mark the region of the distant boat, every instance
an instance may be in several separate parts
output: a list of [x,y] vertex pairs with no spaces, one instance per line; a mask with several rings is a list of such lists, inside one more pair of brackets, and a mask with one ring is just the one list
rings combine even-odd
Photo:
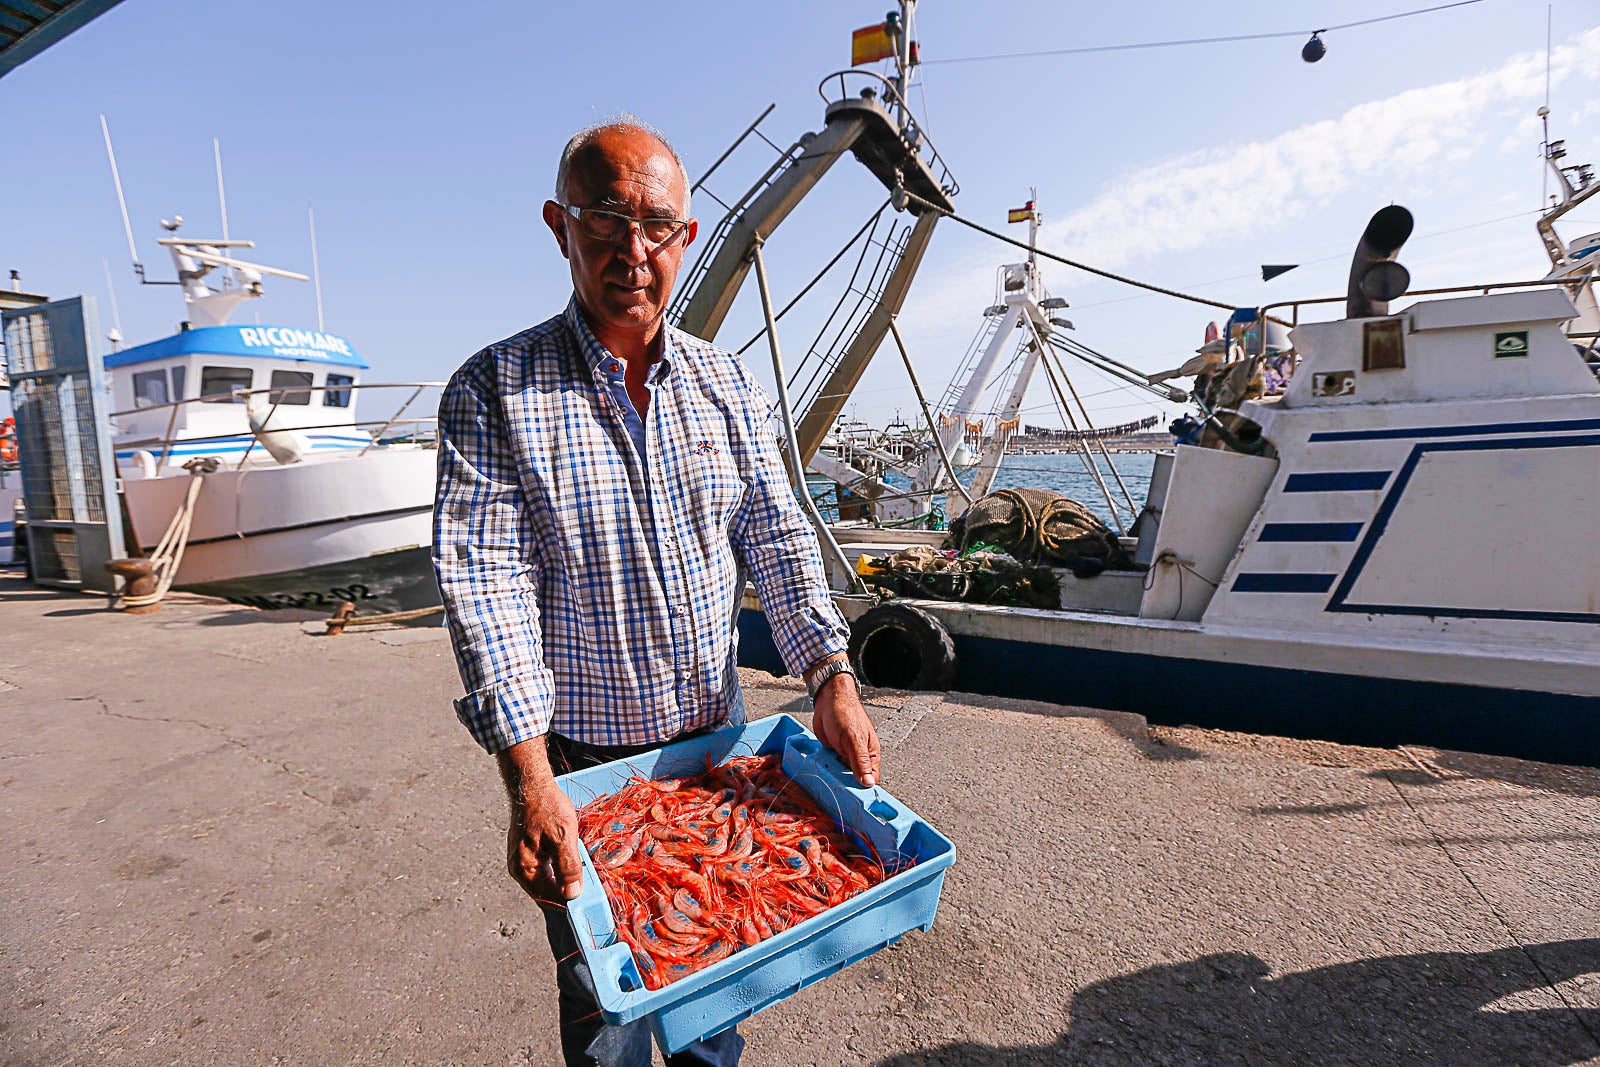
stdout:
[[[175,586],[260,608],[332,609],[348,599],[365,615],[432,607],[440,603],[430,559],[435,460],[433,403],[422,416],[411,413],[418,396],[440,386],[433,382],[374,385],[361,380],[369,366],[347,339],[324,331],[273,325],[232,326],[226,320],[243,299],[259,296],[261,273],[300,276],[233,260],[225,249],[250,243],[166,238],[185,293],[187,321],[178,333],[106,356],[113,387],[113,442],[133,544],[141,554],[154,550],[185,503],[196,461],[206,465]],[[358,397],[387,389],[395,407],[387,418],[357,420]],[[246,275],[244,285],[212,290],[204,279],[209,272],[229,265]]]

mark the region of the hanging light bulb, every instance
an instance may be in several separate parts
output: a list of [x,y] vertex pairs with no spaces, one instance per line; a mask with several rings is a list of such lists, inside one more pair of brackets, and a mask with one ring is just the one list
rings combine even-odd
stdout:
[[1326,47],[1320,36],[1321,31],[1315,31],[1302,49],[1301,55],[1303,60],[1308,63],[1315,63],[1321,60],[1326,53]]

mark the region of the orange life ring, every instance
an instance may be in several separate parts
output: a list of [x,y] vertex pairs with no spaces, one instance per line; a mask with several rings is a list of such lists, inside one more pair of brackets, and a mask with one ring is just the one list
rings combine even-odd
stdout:
[[17,461],[18,451],[14,417],[8,417],[0,423],[0,462],[13,463]]

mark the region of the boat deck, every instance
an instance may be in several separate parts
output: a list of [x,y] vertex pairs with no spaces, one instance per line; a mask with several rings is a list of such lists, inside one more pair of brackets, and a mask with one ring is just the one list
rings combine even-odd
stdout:
[[[1149,726],[1139,716],[962,695],[871,691],[868,702],[885,747],[885,784],[958,844],[936,925],[748,1020],[748,1064],[1142,1064],[1383,1062],[1568,1064],[1600,1060],[1600,772],[1425,749],[1369,749]],[[538,913],[504,875],[504,803],[492,764],[471,742],[448,706],[460,685],[442,628],[384,629],[325,638],[309,612],[266,613],[176,594],[152,616],[110,615],[100,599],[43,590],[0,577],[0,848],[8,922],[0,926],[0,1043],[6,1063],[550,1063],[558,1060],[552,972]],[[795,682],[746,673],[751,714],[805,710]]]

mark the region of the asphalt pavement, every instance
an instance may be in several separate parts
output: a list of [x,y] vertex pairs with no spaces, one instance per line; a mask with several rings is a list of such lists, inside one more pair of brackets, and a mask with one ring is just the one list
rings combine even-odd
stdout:
[[[920,932],[746,1021],[748,1065],[1310,1064],[1600,1064],[1600,772],[1421,749],[1375,750],[1149,727],[1138,716],[959,694],[867,693],[885,747],[884,785],[957,843],[934,929]],[[433,626],[316,634],[315,618],[178,596],[150,616],[110,614],[100,599],[0,581],[0,1064],[557,1064],[553,970],[536,909],[504,874],[505,805],[492,761],[473,744],[449,708],[460,687],[444,630]],[[808,720],[797,683],[746,672],[751,715],[785,711]]]

